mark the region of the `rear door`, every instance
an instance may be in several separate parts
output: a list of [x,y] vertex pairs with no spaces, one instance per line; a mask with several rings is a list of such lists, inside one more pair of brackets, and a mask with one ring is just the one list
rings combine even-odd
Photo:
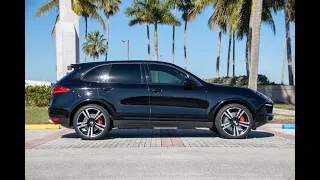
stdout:
[[150,110],[149,99],[149,92],[147,86],[146,80],[144,74],[145,73],[141,71],[141,67],[140,63],[118,63],[112,64],[107,76],[107,83],[100,87],[98,90],[99,95],[107,100],[115,107],[116,113],[114,119],[116,121],[115,124],[127,124],[129,125],[136,124],[138,123],[133,121],[136,121],[148,123],[149,121]]

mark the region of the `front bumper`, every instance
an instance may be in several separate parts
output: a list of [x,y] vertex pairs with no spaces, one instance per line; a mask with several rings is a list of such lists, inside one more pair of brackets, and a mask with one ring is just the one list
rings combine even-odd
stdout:
[[274,116],[273,114],[264,113],[260,113],[256,115],[258,116],[257,117],[255,123],[253,127],[253,129],[260,127],[272,121]]

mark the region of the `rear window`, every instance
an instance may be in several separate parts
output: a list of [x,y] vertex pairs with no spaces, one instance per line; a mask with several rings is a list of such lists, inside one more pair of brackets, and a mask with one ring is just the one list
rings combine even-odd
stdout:
[[133,84],[139,84],[141,83],[141,79],[140,64],[113,64],[111,67],[109,74],[109,83],[114,83]]
[[89,82],[106,83],[108,80],[108,75],[111,65],[103,65],[96,67],[92,69],[84,75],[83,80]]

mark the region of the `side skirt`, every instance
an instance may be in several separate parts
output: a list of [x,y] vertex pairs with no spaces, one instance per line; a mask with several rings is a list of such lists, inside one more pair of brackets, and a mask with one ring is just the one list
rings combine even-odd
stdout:
[[133,120],[116,120],[112,123],[114,123],[114,127],[123,128],[147,128],[164,127],[168,127],[187,128],[191,128],[202,127],[209,128],[213,127],[213,122],[208,122],[188,121],[153,121]]

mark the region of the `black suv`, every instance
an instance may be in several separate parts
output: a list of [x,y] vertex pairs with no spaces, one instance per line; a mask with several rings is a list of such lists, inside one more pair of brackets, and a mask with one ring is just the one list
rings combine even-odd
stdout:
[[73,70],[55,84],[51,91],[51,101],[48,109],[50,121],[75,130],[83,139],[102,139],[113,127],[124,128],[180,127],[184,128],[207,127],[224,138],[245,138],[251,130],[255,129],[273,119],[273,101],[261,93],[248,88],[225,86],[207,83],[191,73],[173,64],[155,61],[110,61],[106,62],[83,63],[71,65]]

